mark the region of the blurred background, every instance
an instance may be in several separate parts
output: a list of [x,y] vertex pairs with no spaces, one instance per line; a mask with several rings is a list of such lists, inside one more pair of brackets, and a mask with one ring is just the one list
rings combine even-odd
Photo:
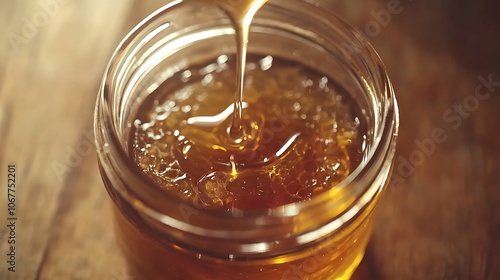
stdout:
[[[384,61],[395,88],[401,112],[401,125],[398,150],[393,179],[379,208],[375,231],[364,260],[354,279],[500,279],[500,111],[500,2],[492,0],[463,1],[441,0],[315,0],[327,9],[331,9],[360,30],[373,44]],[[154,0],[15,0],[0,0],[0,279],[98,279],[131,280],[116,246],[110,220],[109,201],[97,170],[92,128],[94,103],[104,69],[119,40],[144,17],[168,1]],[[9,229],[7,219],[7,176],[9,163],[16,166],[16,272],[9,272],[7,262]]]

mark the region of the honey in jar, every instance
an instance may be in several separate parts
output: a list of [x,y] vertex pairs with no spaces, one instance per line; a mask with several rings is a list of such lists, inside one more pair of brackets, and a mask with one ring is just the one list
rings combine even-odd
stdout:
[[[250,29],[249,54],[245,63],[245,78],[235,82],[241,74],[236,67],[242,62],[234,45],[234,28],[225,15],[180,1],[170,4],[152,16],[126,38],[113,57],[105,76],[96,108],[96,140],[102,177],[115,206],[117,235],[135,279],[251,279],[316,280],[349,279],[362,257],[371,231],[373,212],[390,174],[398,125],[397,108],[390,83],[383,71],[383,65],[369,45],[358,54],[344,52],[340,46],[346,40],[360,40],[344,23],[313,5],[300,1],[277,1],[263,5]],[[239,101],[234,92],[243,92]]]
[[[223,55],[214,60],[185,70],[176,74],[150,94],[138,107],[129,142],[130,159],[148,180],[170,196],[176,196],[200,211],[212,210],[233,213],[252,211],[265,211],[288,204],[311,200],[317,195],[334,188],[361,163],[366,130],[360,110],[345,90],[333,82],[329,77],[301,65],[271,56],[250,56],[247,62],[242,109],[241,132],[239,138],[232,138],[230,131],[234,104],[235,57]],[[139,275],[147,273],[146,279],[285,279],[297,261],[283,261],[288,257],[286,253],[257,261],[235,260],[223,265],[209,253],[189,252],[188,248],[179,248],[177,244],[157,244],[157,236],[138,220],[135,224],[124,219],[120,225],[123,239]],[[340,247],[333,250],[325,250],[317,270],[335,267],[348,267],[361,253],[361,248]],[[368,229],[356,224],[359,229],[351,234],[350,238],[357,238],[360,245],[364,243]],[[306,273],[297,279],[316,279]],[[299,262],[308,263],[308,257]]]

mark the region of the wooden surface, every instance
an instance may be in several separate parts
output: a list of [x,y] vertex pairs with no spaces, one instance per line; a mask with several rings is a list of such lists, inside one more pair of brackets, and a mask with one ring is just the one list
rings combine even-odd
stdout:
[[[390,186],[380,206],[376,227],[367,255],[354,279],[500,279],[500,148],[500,54],[498,6],[493,0],[475,1],[400,1],[397,11],[374,26],[376,18],[395,0],[332,0],[323,2],[360,29],[369,37],[385,62],[395,87],[401,110],[401,128],[395,174],[399,177]],[[135,278],[126,272],[124,263],[116,247],[110,222],[109,201],[98,174],[95,151],[92,142],[92,114],[99,83],[106,64],[119,39],[143,17],[161,5],[163,1],[115,0],[41,0],[0,1],[0,279],[101,279],[126,280]],[[10,232],[7,227],[7,164],[16,165],[16,273],[7,271],[8,238]],[[486,100],[478,100],[474,94],[482,76],[496,82]],[[431,138],[437,128],[446,140],[424,151],[416,142]],[[464,102],[469,110],[461,113],[449,112]],[[53,3],[47,11],[41,3]],[[487,93],[485,86],[480,93]]]

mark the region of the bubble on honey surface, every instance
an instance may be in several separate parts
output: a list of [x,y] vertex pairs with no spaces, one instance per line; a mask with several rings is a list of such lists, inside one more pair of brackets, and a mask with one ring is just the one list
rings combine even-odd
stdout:
[[271,56],[267,56],[260,60],[259,61],[260,67],[262,71],[266,71],[270,69],[272,67],[273,63],[273,57]]
[[228,56],[226,55],[221,55],[217,58],[217,62],[220,68],[221,67],[225,67],[227,62],[228,62]]
[[314,83],[311,79],[307,79],[302,81],[302,85],[304,88],[311,87],[315,84]]
[[229,180],[229,175],[223,172],[217,171],[209,174],[201,179],[197,184],[197,189],[199,193],[199,197],[202,203],[206,206],[222,206],[230,203],[233,199],[232,193],[228,191],[227,188]]
[[329,91],[328,85],[328,81],[329,81],[328,77],[325,77],[325,76],[321,78],[319,84],[319,88],[325,90],[325,91]]
[[186,70],[182,72],[181,77],[181,81],[184,82],[188,82],[189,80],[192,76],[192,72],[190,70]]
[[214,78],[212,74],[208,74],[202,79],[201,84],[204,86],[206,86],[213,82]]

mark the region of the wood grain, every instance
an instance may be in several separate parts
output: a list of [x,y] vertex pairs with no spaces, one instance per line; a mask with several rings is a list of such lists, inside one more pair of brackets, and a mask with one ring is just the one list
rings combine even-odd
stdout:
[[[401,127],[395,173],[405,180],[391,184],[379,208],[376,228],[365,259],[354,279],[500,279],[500,164],[500,131],[500,85],[491,86],[492,94],[459,119],[460,125],[443,117],[448,111],[472,101],[481,77],[500,83],[499,40],[494,31],[500,24],[489,10],[499,7],[491,0],[454,2],[442,1],[401,1],[402,12],[391,15],[390,21],[375,34],[367,34],[385,62],[396,91],[401,111]],[[0,207],[0,279],[134,279],[126,271],[124,262],[116,246],[110,221],[109,200],[100,180],[92,140],[93,107],[104,68],[114,48],[127,31],[153,10],[161,6],[164,1],[115,0],[111,1],[81,0],[10,1],[4,0],[0,2]],[[7,244],[5,185],[7,164],[17,164],[17,272],[7,272],[6,260]],[[375,14],[387,9],[389,1],[375,0],[328,1],[319,1],[331,8],[365,33],[369,24],[376,21]],[[448,139],[438,145],[406,174],[400,170],[402,161],[411,159],[413,153],[423,150],[414,142],[430,138],[434,129],[442,129]],[[28,37],[23,32],[27,21],[32,23],[40,20]],[[20,43],[12,43],[12,33],[25,39]],[[46,22],[41,17],[42,13],[48,14]],[[475,45],[470,38],[480,39]]]

